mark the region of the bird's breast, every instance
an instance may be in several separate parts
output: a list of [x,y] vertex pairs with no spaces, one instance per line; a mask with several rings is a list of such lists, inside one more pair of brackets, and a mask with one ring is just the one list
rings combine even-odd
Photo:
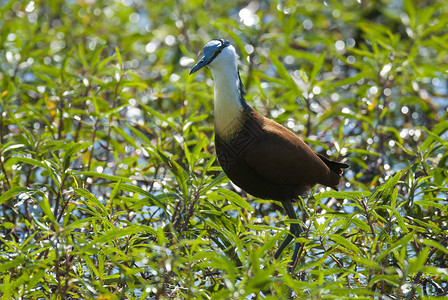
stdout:
[[241,126],[238,131],[229,136],[224,137],[217,133],[215,135],[215,144],[218,161],[225,172],[230,166],[238,161],[252,144],[255,143],[262,133],[262,126],[248,114],[245,114]]

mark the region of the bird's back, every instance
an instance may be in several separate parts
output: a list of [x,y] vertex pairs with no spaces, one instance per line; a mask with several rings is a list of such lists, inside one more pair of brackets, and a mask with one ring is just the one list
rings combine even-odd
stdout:
[[[257,197],[282,201],[295,198],[306,191],[317,183],[335,188],[339,182],[340,174],[333,165],[333,171],[323,159],[318,156],[309,146],[293,133],[281,125],[263,116],[248,106],[244,110],[244,121],[240,130],[232,137],[225,139],[216,134],[215,142],[218,159],[224,171],[235,184],[247,192]],[[338,163],[325,159],[331,163]],[[344,168],[344,164],[339,164]]]

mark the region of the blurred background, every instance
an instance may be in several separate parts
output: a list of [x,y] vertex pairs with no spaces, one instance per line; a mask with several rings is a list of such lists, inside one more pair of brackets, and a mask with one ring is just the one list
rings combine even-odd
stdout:
[[[1,219],[3,296],[19,298],[59,297],[154,298],[240,299],[279,297],[352,297],[358,289],[362,295],[443,296],[448,291],[446,274],[430,268],[446,269],[448,97],[448,7],[446,1],[377,0],[309,1],[152,1],[132,0],[110,1],[0,1],[0,59]],[[188,72],[198,58],[204,45],[213,38],[229,39],[240,55],[240,73],[247,92],[246,100],[256,110],[291,129],[319,153],[350,164],[337,194],[318,186],[299,202],[304,223],[310,228],[301,258],[304,265],[291,275],[284,272],[287,259],[272,263],[272,250],[287,228],[281,207],[245,194],[228,181],[215,160],[213,140],[213,82],[209,69],[189,77]],[[341,241],[336,235],[351,242],[340,247]],[[387,252],[393,244],[399,251]],[[367,261],[354,260],[353,253]]]

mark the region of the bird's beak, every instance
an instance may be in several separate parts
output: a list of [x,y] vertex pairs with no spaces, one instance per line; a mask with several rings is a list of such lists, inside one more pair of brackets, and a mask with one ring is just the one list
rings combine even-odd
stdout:
[[196,72],[210,63],[211,58],[204,55],[193,67],[190,71],[190,75]]

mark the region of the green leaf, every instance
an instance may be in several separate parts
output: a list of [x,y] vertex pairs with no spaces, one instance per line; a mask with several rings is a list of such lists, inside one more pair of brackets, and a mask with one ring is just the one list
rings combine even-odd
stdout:
[[89,203],[100,209],[101,212],[103,216],[107,216],[108,214],[106,207],[91,193],[88,190],[84,189],[77,188],[73,191],[75,191],[75,193],[89,201]]
[[399,285],[400,280],[398,276],[390,275],[376,275],[370,280],[368,286],[371,287],[378,282],[383,281],[384,281],[392,285],[393,286],[398,287]]
[[83,66],[84,68],[88,69],[89,65],[88,64],[85,57],[85,49],[83,43],[79,43],[78,46],[77,56],[79,60]]
[[88,143],[76,143],[72,142],[71,144],[70,142],[68,149],[65,151],[63,160],[63,164],[64,170],[67,170],[69,167],[72,160],[72,156],[82,149],[86,149],[92,144]]
[[415,27],[415,25],[416,11],[413,2],[413,0],[404,0],[404,6],[405,10],[409,17],[411,24],[412,27]]
[[346,199],[355,200],[357,199],[366,197],[370,195],[370,192],[366,191],[358,191],[348,192],[340,191],[336,191],[330,190],[332,191],[326,191],[318,194],[314,194],[313,197],[319,201],[320,199],[327,198]]
[[117,183],[112,185],[114,188],[115,189],[118,184],[120,188],[120,189],[124,191],[135,193],[148,197],[154,197],[150,192],[146,191],[141,188],[137,186],[127,184],[123,184],[122,185],[121,180]]
[[430,253],[430,248],[426,247],[424,247],[420,252],[415,260],[411,261],[409,265],[409,273],[412,274],[421,271],[421,270],[424,266],[428,257],[429,251]]
[[189,175],[188,174],[175,160],[171,159],[171,157],[160,149],[161,148],[156,148],[156,152],[165,164],[166,166],[170,168],[171,171],[176,178],[176,180],[180,187],[182,191],[183,197],[188,200],[188,186],[191,184]]
[[131,126],[130,124],[126,124],[127,127],[143,142],[145,146],[150,146],[151,144],[151,142],[149,138],[141,131],[136,128],[134,127],[136,126]]
[[402,170],[398,172],[392,177],[391,177],[384,183],[373,193],[372,193],[370,197],[371,201],[373,199],[380,193],[381,198],[387,200],[392,194],[394,190],[396,185],[401,177],[403,173],[403,170]]
[[336,242],[338,244],[349,250],[353,251],[356,255],[361,256],[363,255],[360,249],[349,240],[348,239],[336,234],[333,234],[329,235],[329,238]]
[[[403,233],[406,234],[410,232],[409,228],[406,225],[404,218],[403,218],[397,210],[392,207],[389,208],[392,213],[395,217],[397,221],[398,225]],[[397,191],[398,193],[398,189],[394,189]]]
[[39,161],[35,159],[24,157],[13,157],[8,160],[8,165],[12,165],[17,163],[20,162],[33,165],[47,169],[47,164],[41,161]]
[[367,231],[365,232],[370,232],[370,228],[366,222],[366,221],[361,220],[355,215],[354,217],[353,215],[352,221],[356,226],[362,230]]
[[119,127],[114,127],[113,130],[120,134],[121,137],[129,144],[135,147],[136,148],[138,148],[137,144],[135,143],[135,139],[129,135],[122,129]]
[[100,60],[100,55],[101,57],[102,52],[106,46],[106,44],[104,44],[99,47],[97,47],[94,51],[90,65],[90,68],[93,70],[97,67]]
[[172,121],[164,115],[147,105],[141,104],[141,105],[147,112],[153,116],[157,117],[158,119],[163,121],[167,123],[171,128],[175,129],[177,128],[177,124],[176,123]]
[[0,204],[2,204],[11,199],[18,194],[21,193],[30,191],[28,188],[24,187],[13,187],[5,192],[1,195],[0,196]]
[[0,263],[0,272],[2,272],[3,273],[16,268],[18,266],[27,262],[25,260],[23,257],[18,257],[18,258],[10,260],[11,261],[3,261],[1,265]]
[[[428,149],[435,139],[438,140],[443,133],[448,130],[448,120],[444,120],[446,121],[442,121],[434,126],[432,130],[432,134],[430,134],[430,136],[426,138],[422,145],[420,146],[420,150],[424,151]],[[423,127],[425,131],[429,132],[429,130]]]
[[139,227],[141,232],[145,232],[150,234],[155,237],[156,237],[158,233],[157,234],[157,230],[149,226],[145,225],[140,225]]
[[77,229],[89,226],[92,222],[95,222],[101,220],[101,218],[99,217],[88,217],[81,219],[69,224],[65,227],[64,226],[63,230],[65,233],[69,233],[74,230]]
[[[127,227],[118,229],[113,229],[106,231],[104,235],[101,235],[101,236],[94,239],[91,243],[94,244],[101,244],[109,242],[115,239],[130,235],[139,233],[142,229],[141,226],[131,226]],[[91,245],[87,246],[88,247]]]
[[415,206],[416,205],[420,205],[426,207],[434,207],[441,210],[441,211],[448,212],[448,207],[446,204],[442,204],[434,201],[424,200],[416,200],[418,201],[414,201]]
[[432,247],[437,249],[441,252],[448,254],[448,248],[446,246],[442,245],[441,245],[436,241],[428,239],[424,239],[420,241],[424,244],[424,245]]
[[212,188],[219,185],[223,183],[228,179],[227,175],[223,172],[220,173],[220,174],[213,179],[213,181],[201,190],[200,195],[202,195]]
[[231,202],[233,204],[250,211],[253,212],[254,212],[254,210],[247,201],[234,192],[223,188],[219,188],[217,191],[221,194],[225,196],[227,200]]
[[115,198],[117,194],[121,189],[121,185],[122,181],[121,178],[115,185],[111,193],[110,198],[111,203]]
[[115,50],[117,57],[119,69],[120,71],[123,70],[123,63],[122,59],[121,54],[118,47],[116,45]]
[[314,64],[313,67],[310,77],[310,82],[313,83],[316,76],[321,69],[324,61],[325,59],[326,54],[324,51],[317,59]]
[[377,260],[380,261],[381,261],[388,255],[392,252],[398,249],[398,248],[405,247],[414,236],[415,233],[413,232],[408,233],[408,234],[389,246],[389,248],[384,250],[383,252],[379,253]]
[[61,72],[61,81],[63,76],[63,75],[66,71],[67,67],[69,63],[69,59],[72,57],[74,50],[73,48],[72,48],[65,57],[61,67],[60,74]]
[[100,277],[99,271],[98,271],[97,267],[89,256],[85,255],[83,255],[83,258],[85,262],[91,273],[95,275],[96,278]]
[[54,215],[52,211],[47,197],[45,196],[43,196],[42,200],[38,202],[45,215],[46,215],[53,225],[57,225],[55,216]]
[[127,182],[132,181],[131,179],[124,177],[112,175],[105,174],[92,171],[80,171],[82,172],[78,172],[77,175],[83,175],[89,177],[96,178],[100,178],[112,181],[123,181]]
[[365,78],[370,76],[371,70],[365,70],[361,72],[360,72],[355,75],[351,77],[340,80],[341,81],[334,82],[325,86],[326,91],[327,90],[331,90],[337,87],[338,87],[355,83],[361,79]]
[[7,229],[11,229],[15,227],[15,225],[13,223],[9,222],[2,222],[4,223],[0,223],[0,228]]
[[276,55],[272,54],[269,57],[274,65],[280,78],[281,78],[285,81],[281,84],[288,86],[291,90],[296,91],[296,93],[300,95],[302,94],[300,90],[298,88],[296,84],[289,74],[287,70],[277,57]]
[[439,135],[432,132],[427,129],[428,128],[423,127],[423,128],[433,139],[437,141],[446,148],[448,148],[448,142],[442,139]]
[[205,139],[201,139],[195,146],[191,154],[189,164],[191,165],[189,166],[194,166],[197,162],[199,160],[199,156],[201,152],[207,143],[207,139],[203,138]]

